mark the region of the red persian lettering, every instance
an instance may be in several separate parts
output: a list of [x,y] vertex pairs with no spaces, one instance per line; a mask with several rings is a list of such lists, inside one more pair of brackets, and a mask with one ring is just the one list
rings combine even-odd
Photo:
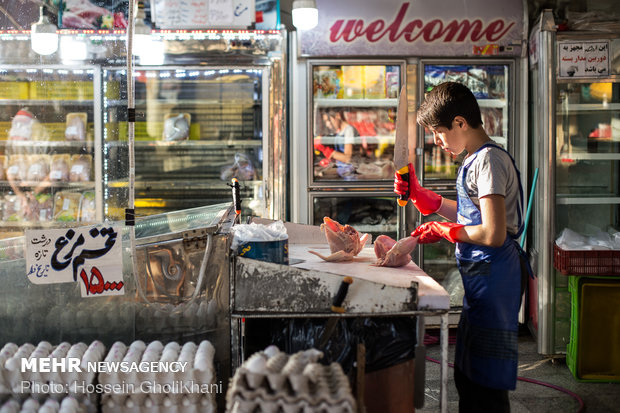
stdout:
[[330,28],[330,42],[335,43],[341,40],[348,43],[364,36],[369,42],[374,43],[379,41],[387,35],[390,42],[397,42],[402,36],[408,42],[414,42],[421,37],[425,42],[441,41],[445,43],[456,41],[461,42],[467,41],[476,42],[485,39],[490,42],[496,42],[501,39],[515,26],[515,22],[507,22],[502,19],[491,20],[486,26],[479,18],[472,21],[466,19],[446,21],[439,19],[435,19],[425,22],[420,19],[414,19],[406,23],[401,30],[409,5],[406,1],[401,6],[395,17],[391,23],[387,23],[382,19],[377,19],[368,24],[362,19],[336,20]]
[[124,284],[123,282],[113,282],[111,283],[104,280],[103,276],[96,266],[91,269],[91,275],[89,280],[84,268],[80,273],[80,277],[84,284],[86,291],[86,295],[94,294],[92,295],[101,294],[105,291],[110,291],[117,290],[119,291],[123,288]]

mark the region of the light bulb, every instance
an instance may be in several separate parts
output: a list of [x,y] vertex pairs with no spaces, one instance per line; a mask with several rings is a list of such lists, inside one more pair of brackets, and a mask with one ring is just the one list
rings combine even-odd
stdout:
[[40,17],[38,22],[34,23],[31,27],[31,46],[32,50],[41,55],[48,55],[52,54],[58,50],[58,38],[57,27],[49,21],[48,17],[44,15],[44,9],[42,5],[40,8]]
[[317,26],[318,22],[318,11],[315,0],[294,0],[292,6],[292,15],[293,25],[300,30],[310,30]]

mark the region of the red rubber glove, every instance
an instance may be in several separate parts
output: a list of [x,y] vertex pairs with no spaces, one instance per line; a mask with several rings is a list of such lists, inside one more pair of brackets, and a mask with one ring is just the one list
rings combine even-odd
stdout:
[[334,149],[325,145],[321,144],[321,138],[319,137],[315,137],[313,147],[314,145],[314,149],[320,151],[323,155],[324,157],[329,159],[332,155],[334,151]]
[[413,237],[419,236],[418,243],[434,243],[444,238],[453,243],[458,242],[457,235],[460,228],[464,227],[465,225],[451,222],[444,222],[432,221],[423,224],[416,228],[410,235]]
[[440,207],[442,203],[442,197],[432,191],[421,186],[416,175],[412,163],[408,164],[409,174],[409,182],[406,182],[398,172],[395,172],[394,187],[394,192],[400,196],[406,194],[409,188],[409,197],[413,202],[415,207],[424,215],[428,215],[436,212]]

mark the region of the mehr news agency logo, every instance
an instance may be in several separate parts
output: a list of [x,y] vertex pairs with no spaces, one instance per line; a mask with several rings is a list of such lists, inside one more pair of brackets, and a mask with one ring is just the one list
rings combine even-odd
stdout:
[[122,361],[92,361],[84,362],[79,358],[72,358],[21,358],[21,373],[67,373],[68,383],[63,383],[51,380],[43,382],[23,380],[21,384],[22,393],[107,393],[126,394],[139,393],[160,394],[183,393],[189,394],[194,393],[208,394],[213,393],[222,393],[222,382],[216,383],[201,383],[187,377],[188,380],[177,379],[165,381],[159,380],[135,380],[127,381],[123,380],[112,383],[92,383],[80,378],[80,373],[115,374],[161,374],[163,379],[168,372],[181,378],[188,369],[188,361],[142,361],[138,362]]

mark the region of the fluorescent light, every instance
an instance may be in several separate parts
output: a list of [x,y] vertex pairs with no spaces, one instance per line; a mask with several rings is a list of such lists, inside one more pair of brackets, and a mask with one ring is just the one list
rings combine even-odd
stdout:
[[293,25],[300,30],[310,30],[317,26],[318,22],[318,11],[315,0],[294,0],[292,4],[292,15]]
[[40,17],[38,22],[34,23],[31,27],[31,46],[32,50],[41,55],[49,55],[55,53],[58,49],[58,38],[57,27],[49,21],[48,17],[44,15],[44,7],[40,6]]

